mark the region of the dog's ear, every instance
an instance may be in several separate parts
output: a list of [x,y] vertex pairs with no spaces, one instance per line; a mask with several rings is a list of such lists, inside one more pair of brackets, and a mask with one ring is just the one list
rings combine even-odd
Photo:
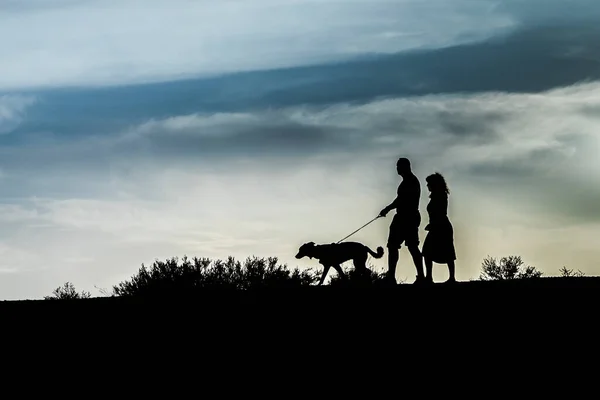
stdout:
[[315,245],[315,243],[313,242],[310,242],[306,243],[306,246],[309,247],[314,247]]

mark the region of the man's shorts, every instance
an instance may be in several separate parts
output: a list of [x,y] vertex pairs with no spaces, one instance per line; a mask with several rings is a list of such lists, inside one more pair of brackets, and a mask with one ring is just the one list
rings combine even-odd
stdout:
[[421,217],[419,212],[417,212],[409,217],[396,214],[393,219],[389,229],[389,234],[387,243],[387,247],[400,249],[403,242],[407,247],[418,246],[420,242],[419,239],[419,229],[421,221]]

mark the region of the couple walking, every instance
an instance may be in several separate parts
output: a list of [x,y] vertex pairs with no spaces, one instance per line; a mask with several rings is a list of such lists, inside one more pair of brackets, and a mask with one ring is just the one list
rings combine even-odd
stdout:
[[[391,210],[395,209],[396,213],[390,225],[387,244],[388,252],[388,267],[387,278],[395,284],[395,272],[401,246],[404,242],[410,253],[417,271],[416,284],[425,283],[433,283],[432,273],[433,263],[447,264],[449,271],[448,283],[455,283],[455,263],[456,255],[454,246],[453,227],[447,215],[449,191],[444,177],[440,173],[435,173],[426,177],[427,187],[430,192],[430,200],[427,208],[429,222],[425,229],[428,233],[423,245],[422,252],[419,248],[419,229],[421,222],[419,207],[421,189],[419,180],[412,171],[410,161],[406,158],[400,158],[396,165],[398,173],[403,179],[398,188],[396,199],[382,210],[378,216],[385,217]],[[425,265],[425,275],[423,269],[423,261]]]

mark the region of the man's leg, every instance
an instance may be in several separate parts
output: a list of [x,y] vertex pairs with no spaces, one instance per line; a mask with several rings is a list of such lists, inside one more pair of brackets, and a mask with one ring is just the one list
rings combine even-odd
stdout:
[[425,281],[425,276],[423,270],[423,259],[421,251],[419,249],[419,236],[420,216],[411,227],[407,227],[406,238],[406,245],[412,257],[417,273],[417,278],[415,283],[420,283]]
[[391,281],[393,280],[394,283],[396,283],[395,276],[397,264],[399,257],[399,249],[395,246],[391,245],[388,245],[388,267],[387,278]]
[[400,232],[398,228],[398,222],[395,217],[390,226],[388,239],[387,243],[388,255],[388,263],[387,280],[396,284],[397,282],[395,277],[397,264],[399,259],[399,252],[401,241]]

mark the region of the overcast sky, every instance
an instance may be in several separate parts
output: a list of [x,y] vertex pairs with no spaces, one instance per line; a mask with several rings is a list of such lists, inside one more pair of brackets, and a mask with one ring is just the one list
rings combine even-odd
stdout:
[[[142,263],[182,255],[217,258],[275,255],[291,267],[319,266],[313,259],[299,262],[292,257],[303,242],[335,242],[369,221],[393,199],[399,182],[394,163],[401,156],[410,158],[423,185],[422,212],[427,221],[425,176],[438,170],[447,177],[450,188],[450,216],[455,228],[458,280],[476,279],[485,256],[518,255],[547,275],[557,275],[562,265],[598,276],[600,212],[600,27],[600,4],[590,0],[516,0],[344,1],[322,0],[191,1],[181,0],[7,0],[0,2],[0,234],[0,299],[40,298],[68,280],[97,296],[96,286],[107,289],[136,273]],[[351,237],[372,247],[384,246],[392,213]],[[409,253],[402,249],[397,279],[412,282],[415,274]],[[446,280],[446,266],[436,266],[435,279]],[[370,262],[383,271],[385,259]]]

